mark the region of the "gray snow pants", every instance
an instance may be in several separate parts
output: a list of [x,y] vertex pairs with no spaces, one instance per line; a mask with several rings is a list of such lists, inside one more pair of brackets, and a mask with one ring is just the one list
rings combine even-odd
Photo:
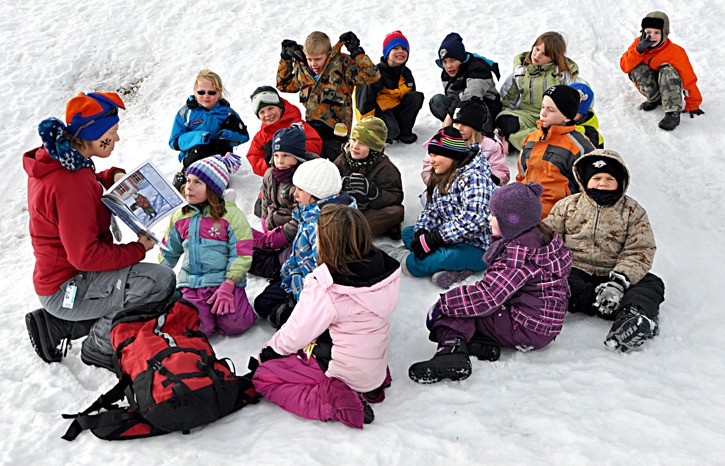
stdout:
[[[46,311],[56,318],[72,322],[95,320],[89,331],[87,340],[83,343],[83,351],[99,352],[107,355],[113,353],[110,338],[111,324],[114,316],[122,311],[152,307],[168,300],[175,289],[176,279],[173,269],[163,265],[147,263],[139,263],[132,266],[117,270],[101,272],[81,272],[65,282],[55,294],[48,296],[39,296],[39,300]],[[66,290],[71,284],[77,287],[75,299],[71,308],[62,307]]]

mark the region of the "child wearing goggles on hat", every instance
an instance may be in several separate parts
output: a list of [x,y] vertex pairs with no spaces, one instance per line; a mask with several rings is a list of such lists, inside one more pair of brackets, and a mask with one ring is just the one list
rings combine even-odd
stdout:
[[194,83],[194,93],[187,99],[186,103],[176,114],[169,141],[170,148],[179,151],[179,160],[183,165],[183,169],[174,177],[174,184],[178,190],[185,181],[183,172],[194,162],[210,156],[224,154],[233,150],[236,146],[249,140],[247,129],[237,113],[231,107],[228,101],[223,98],[223,85],[219,75],[209,70],[204,69],[199,72]]

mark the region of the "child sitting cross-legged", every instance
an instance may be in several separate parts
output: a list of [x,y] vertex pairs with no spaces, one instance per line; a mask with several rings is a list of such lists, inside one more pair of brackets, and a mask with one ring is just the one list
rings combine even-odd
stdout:
[[356,124],[352,131],[350,140],[344,148],[343,152],[334,162],[342,175],[343,191],[355,197],[358,207],[363,213],[370,226],[374,236],[386,235],[395,240],[401,240],[401,226],[404,216],[402,179],[398,169],[384,152],[387,130],[384,120],[369,115]]
[[444,379],[459,380],[467,378],[472,372],[469,353],[482,360],[494,361],[499,358],[501,346],[526,351],[542,348],[552,342],[561,331],[567,307],[567,279],[573,261],[561,238],[540,222],[542,206],[539,198],[544,189],[537,183],[512,183],[495,191],[491,200],[491,214],[489,218],[494,240],[484,256],[484,261],[489,265],[482,279],[473,285],[460,286],[442,295],[429,312],[426,324],[430,332],[429,338],[438,344],[438,350],[431,360],[413,364],[409,370],[410,379],[420,383],[434,383]]
[[383,402],[385,389],[391,381],[387,368],[390,316],[397,305],[400,281],[400,265],[374,246],[369,226],[361,213],[352,207],[329,205],[323,208],[318,221],[318,267],[305,277],[305,286],[297,306],[289,319],[263,347],[259,355],[261,363],[253,377],[254,388],[265,398],[302,417],[324,421],[335,420],[358,429],[373,421],[374,415],[369,403]]
[[444,288],[473,274],[487,269],[482,257],[489,243],[489,230],[488,220],[490,196],[495,188],[491,175],[491,168],[483,152],[467,152],[465,141],[458,130],[450,126],[438,131],[427,143],[427,150],[430,155],[433,174],[428,181],[427,202],[415,225],[404,228],[402,234],[404,246],[380,245],[386,252],[401,262],[405,273],[415,276],[431,276],[434,283]]
[[605,340],[607,348],[624,352],[641,346],[659,332],[659,306],[664,300],[665,285],[660,278],[650,272],[656,249],[654,235],[645,210],[633,199],[625,194],[630,182],[630,175],[618,153],[610,150],[598,149],[578,159],[574,165],[574,173],[583,191],[559,201],[544,222],[563,238],[572,255],[573,267],[569,279],[571,294],[568,311],[595,315],[614,322]]
[[252,326],[256,318],[245,293],[246,275],[251,263],[252,243],[252,233],[246,217],[232,201],[225,202],[223,195],[228,185],[230,175],[238,170],[241,159],[231,152],[223,156],[214,156],[192,163],[186,171],[186,181],[182,189],[189,204],[171,216],[163,241],[169,250],[161,250],[161,264],[174,267],[183,254],[183,259],[177,285],[185,299],[193,303],[198,309],[200,320],[200,330],[210,337],[217,329],[224,335],[240,334]]

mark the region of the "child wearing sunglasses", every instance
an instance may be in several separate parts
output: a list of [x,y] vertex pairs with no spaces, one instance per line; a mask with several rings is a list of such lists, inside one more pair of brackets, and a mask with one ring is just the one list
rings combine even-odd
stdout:
[[169,142],[170,148],[179,151],[179,160],[183,165],[183,169],[177,173],[174,179],[174,186],[179,190],[185,181],[184,172],[192,163],[212,155],[218,155],[233,151],[234,147],[249,140],[247,129],[237,113],[223,97],[223,85],[219,75],[209,70],[205,69],[199,72],[195,80],[194,93],[187,99],[186,103],[176,114]]

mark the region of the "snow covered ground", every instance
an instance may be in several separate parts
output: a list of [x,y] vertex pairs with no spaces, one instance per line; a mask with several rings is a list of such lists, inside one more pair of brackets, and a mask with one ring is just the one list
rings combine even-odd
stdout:
[[[7,321],[0,329],[0,347],[5,358],[0,368],[0,461],[4,464],[183,464],[240,462],[255,464],[414,464],[424,463],[549,464],[725,464],[725,360],[722,302],[725,165],[718,149],[725,147],[721,123],[725,115],[725,85],[722,81],[725,3],[700,1],[572,2],[497,0],[467,4],[419,0],[410,4],[383,2],[174,1],[130,2],[115,0],[4,1],[0,3],[0,54],[5,84],[0,87],[0,139],[3,143],[1,198],[6,201],[0,238],[0,308]],[[287,38],[301,42],[312,29],[326,31],[334,41],[343,31],[354,30],[375,63],[381,54],[383,35],[400,28],[411,43],[410,67],[427,98],[440,91],[439,70],[433,63],[440,40],[450,31],[460,32],[468,49],[498,61],[505,75],[515,54],[528,49],[541,31],[561,31],[569,42],[569,54],[596,92],[596,106],[607,147],[621,152],[634,176],[629,193],[648,210],[659,248],[653,271],[665,280],[667,292],[661,319],[661,335],[640,352],[615,355],[601,344],[610,324],[592,318],[569,316],[559,340],[540,352],[522,354],[506,351],[496,363],[473,362],[474,374],[463,382],[421,386],[407,379],[407,366],[434,353],[424,326],[424,314],[439,292],[429,280],[405,277],[393,322],[390,365],[394,381],[385,402],[375,406],[376,421],[362,431],[298,418],[265,401],[185,436],[178,434],[129,442],[103,442],[86,433],[71,444],[60,439],[68,424],[59,415],[83,408],[114,383],[113,374],[81,364],[78,344],[60,364],[46,365],[32,352],[22,316],[39,305],[30,280],[34,261],[27,231],[26,180],[19,156],[39,143],[37,123],[48,116],[64,117],[65,102],[80,91],[119,91],[128,107],[121,117],[120,142],[110,160],[97,162],[98,169],[112,164],[131,169],[151,157],[170,178],[177,169],[176,155],[167,145],[173,117],[191,91],[195,73],[206,66],[222,75],[230,101],[254,135],[260,124],[250,109],[248,95],[259,85],[274,85],[280,41]],[[662,111],[644,113],[635,109],[642,99],[618,67],[619,57],[637,34],[641,18],[655,8],[670,14],[672,40],[685,47],[699,79],[706,115],[691,121],[687,116],[672,134],[656,128]],[[406,194],[406,224],[413,223],[420,210],[417,195],[423,188],[419,175],[422,147],[394,144],[385,150],[402,171]],[[240,370],[273,331],[261,322],[241,337],[212,339],[219,354],[233,358]],[[260,181],[245,164],[233,182],[241,206],[255,225],[252,208]],[[423,142],[438,126],[425,105],[415,129]],[[252,277],[248,289],[252,299],[266,284]],[[236,150],[246,155],[247,144]]]

